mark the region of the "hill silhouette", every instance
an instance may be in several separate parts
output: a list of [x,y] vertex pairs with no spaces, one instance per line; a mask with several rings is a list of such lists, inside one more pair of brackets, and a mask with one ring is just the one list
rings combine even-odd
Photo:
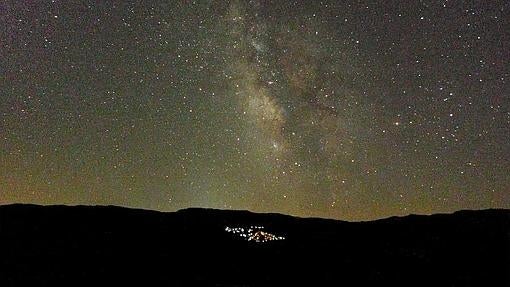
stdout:
[[434,286],[510,286],[510,210],[461,211],[450,214],[398,217],[366,222],[350,222],[313,218],[299,218],[277,214],[260,214],[243,211],[233,211],[193,208],[170,213],[114,207],[6,205],[0,207],[0,286],[43,285],[65,284],[76,285],[105,284],[131,284],[179,286]]

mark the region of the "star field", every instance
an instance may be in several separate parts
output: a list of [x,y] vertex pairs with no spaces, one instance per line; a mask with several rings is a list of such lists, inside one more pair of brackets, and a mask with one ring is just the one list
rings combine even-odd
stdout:
[[468,4],[454,1],[157,1],[153,2],[111,1],[7,1],[0,3],[0,204],[23,202],[43,204],[109,204],[168,211],[194,206],[235,209],[359,220],[407,214],[449,212],[461,209],[510,208],[510,104],[509,98],[510,4],[506,1],[475,1]]

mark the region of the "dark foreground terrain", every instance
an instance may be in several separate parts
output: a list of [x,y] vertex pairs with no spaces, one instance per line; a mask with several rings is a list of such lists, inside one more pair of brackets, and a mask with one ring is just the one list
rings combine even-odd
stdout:
[[55,284],[100,286],[109,283],[119,286],[130,284],[149,286],[161,285],[170,286],[510,286],[510,210],[463,211],[448,215],[412,216],[357,223],[318,219],[304,219],[275,214],[257,214],[241,211],[227,211],[200,209],[189,209],[171,213],[163,213],[114,207],[46,207],[27,205],[0,206],[0,286],[50,286]]

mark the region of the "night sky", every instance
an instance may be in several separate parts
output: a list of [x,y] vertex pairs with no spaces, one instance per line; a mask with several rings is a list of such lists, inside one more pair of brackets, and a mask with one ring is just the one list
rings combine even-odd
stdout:
[[8,0],[0,2],[0,204],[12,203],[114,205],[169,211],[190,207],[236,209],[354,220],[365,220],[412,213],[427,214],[463,209],[510,208],[510,18],[508,1],[413,1],[188,1],[50,1]]

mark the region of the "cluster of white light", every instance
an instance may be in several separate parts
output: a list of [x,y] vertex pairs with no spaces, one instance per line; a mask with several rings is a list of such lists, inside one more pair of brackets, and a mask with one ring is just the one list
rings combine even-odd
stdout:
[[259,243],[269,242],[270,241],[283,240],[286,238],[282,236],[277,236],[268,232],[263,231],[264,227],[262,226],[239,227],[228,227],[224,227],[226,232],[234,234],[248,241],[251,241]]

